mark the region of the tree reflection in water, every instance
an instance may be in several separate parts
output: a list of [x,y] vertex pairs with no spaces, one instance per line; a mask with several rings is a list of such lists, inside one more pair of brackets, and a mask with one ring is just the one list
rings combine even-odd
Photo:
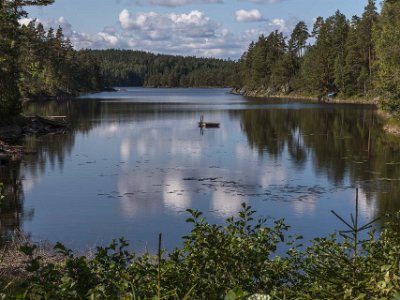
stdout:
[[355,110],[350,108],[311,109],[287,110],[283,109],[265,110],[247,110],[233,112],[235,116],[240,118],[242,130],[246,133],[249,145],[257,150],[261,156],[268,155],[274,159],[278,159],[286,148],[296,168],[302,169],[308,157],[312,160],[315,173],[327,177],[336,185],[342,184],[348,175],[352,185],[361,187],[370,206],[375,206],[376,214],[381,215],[385,213],[400,210],[400,183],[400,166],[399,157],[400,145],[399,138],[385,134],[382,128],[382,122],[377,115],[375,110]]

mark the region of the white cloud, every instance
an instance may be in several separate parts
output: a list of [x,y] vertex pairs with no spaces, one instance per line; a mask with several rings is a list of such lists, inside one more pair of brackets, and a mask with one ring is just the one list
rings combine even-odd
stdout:
[[102,31],[95,34],[80,33],[74,30],[72,26],[64,17],[61,17],[56,20],[53,20],[42,22],[46,29],[47,28],[52,27],[57,29],[59,25],[63,28],[63,32],[65,37],[70,39],[72,43],[76,49],[90,48],[97,49],[107,48],[126,47],[127,45],[117,31],[115,27],[109,26],[105,27]]
[[187,14],[177,14],[173,13],[167,14],[160,14],[153,12],[145,12],[133,14],[126,10],[123,10],[119,16],[119,21],[122,29],[133,32],[139,35],[143,38],[153,40],[157,40],[168,39],[175,36],[198,38],[207,38],[215,36],[215,30],[221,26],[206,16],[202,12],[195,10]]
[[297,18],[293,17],[292,18],[286,19],[278,19],[280,18],[272,19],[268,19],[265,24],[264,28],[262,29],[264,34],[264,35],[268,35],[271,32],[277,30],[278,32],[282,32],[285,36],[289,37],[293,29],[298,22],[299,21]]
[[[106,26],[102,31],[92,34],[76,31],[66,18],[62,17],[45,21],[39,20],[47,29],[51,27],[55,28],[62,27],[65,37],[70,39],[76,50],[85,48],[98,49],[116,48],[138,50],[164,54],[196,56],[198,57],[239,58],[252,40],[257,40],[260,34],[268,35],[272,30],[282,30],[288,35],[296,20],[286,20],[280,19],[266,20],[256,29],[249,29],[240,33],[235,33],[228,30],[219,23],[198,10],[195,10],[180,14],[176,13],[168,13],[144,12],[132,13],[125,9],[120,12],[118,19],[119,26]],[[22,23],[28,23],[31,19],[26,19]]]
[[288,25],[286,20],[282,19],[275,19],[268,21],[267,25],[269,29],[276,30],[277,30],[280,32],[287,33],[289,30],[289,26],[291,25]]
[[103,39],[103,40],[107,42],[111,45],[116,46],[119,42],[119,38],[110,34],[109,34],[105,32],[100,32],[99,34],[98,32],[98,37]]
[[23,18],[19,20],[18,21],[20,25],[24,25],[26,26],[32,21],[34,20],[30,18]]
[[235,16],[235,20],[238,22],[259,22],[264,20],[264,18],[259,10],[255,9],[249,10],[245,10],[241,9],[241,10],[236,11]]
[[248,41],[242,41],[240,36],[236,35],[225,29],[217,22],[204,15],[204,13],[196,10],[187,13],[179,14],[173,13],[163,14],[152,12],[143,12],[132,14],[127,10],[123,10],[119,16],[119,22],[122,30],[122,34],[130,48],[140,47],[142,50],[168,54],[183,55],[226,57],[239,57]]

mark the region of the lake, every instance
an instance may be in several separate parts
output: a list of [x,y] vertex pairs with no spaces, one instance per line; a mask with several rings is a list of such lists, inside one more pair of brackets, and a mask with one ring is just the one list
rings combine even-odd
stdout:
[[[25,156],[22,161],[0,167],[0,180],[6,184],[6,197],[1,206],[1,233],[3,238],[10,236],[16,229],[21,230],[36,240],[61,241],[71,248],[82,251],[100,245],[107,245],[112,239],[123,236],[130,241],[132,248],[139,252],[156,249],[158,234],[163,232],[164,246],[168,249],[181,245],[181,237],[188,233],[191,227],[185,223],[187,208],[200,209],[211,223],[223,224],[226,218],[237,213],[244,202],[249,203],[258,215],[277,219],[282,218],[291,226],[290,233],[303,235],[307,240],[345,228],[332,214],[331,209],[347,218],[355,209],[356,188],[359,188],[359,214],[361,223],[400,209],[400,140],[384,134],[379,116],[373,106],[331,104],[289,100],[255,99],[230,94],[228,89],[163,89],[121,88],[116,92],[103,92],[61,102],[28,103],[25,107],[26,115],[67,115],[73,130],[64,134],[24,138],[20,143],[32,153]],[[205,121],[221,123],[219,128],[198,128],[198,121],[203,114]]]

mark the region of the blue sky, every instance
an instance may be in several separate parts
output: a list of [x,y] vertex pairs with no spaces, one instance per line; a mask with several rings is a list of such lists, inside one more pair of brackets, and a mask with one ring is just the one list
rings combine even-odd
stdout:
[[265,36],[272,31],[277,29],[289,36],[291,31],[298,21],[305,21],[311,30],[314,19],[318,16],[329,17],[338,9],[349,18],[355,14],[361,15],[368,0],[56,0],[53,5],[45,7],[34,7],[29,9],[29,19],[37,19],[45,25],[55,27],[62,26],[66,36],[70,38],[76,49],[85,48],[93,48],[98,49],[115,48],[141,50],[158,53],[238,59],[250,42],[257,39],[262,32]]

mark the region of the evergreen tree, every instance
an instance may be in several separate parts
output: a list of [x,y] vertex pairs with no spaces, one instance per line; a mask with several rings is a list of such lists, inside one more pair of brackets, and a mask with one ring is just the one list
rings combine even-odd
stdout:
[[344,71],[344,87],[342,91],[343,95],[350,96],[355,95],[361,92],[363,88],[360,85],[359,79],[363,71],[363,67],[361,55],[360,55],[362,51],[359,42],[359,26],[361,21],[359,17],[353,16],[350,26],[349,30],[348,37],[346,44],[346,53]]
[[400,29],[400,1],[396,0],[384,0],[382,9],[375,34],[376,54],[377,58],[376,65],[378,69],[377,72],[376,87],[382,96],[382,104],[385,109],[394,114],[400,117]]
[[9,0],[9,1],[0,1],[0,86],[0,115],[2,118],[11,117],[18,114],[20,111],[21,106],[20,101],[20,94],[18,86],[18,82],[20,77],[20,71],[18,62],[21,51],[20,47],[21,43],[20,34],[21,34],[18,20],[23,17],[27,16],[24,6],[45,5],[51,4],[54,0]]
[[335,86],[334,89],[340,92],[344,91],[345,87],[345,78],[344,74],[345,58],[345,50],[349,26],[348,22],[344,14],[340,13],[338,10],[333,17],[332,47],[332,59],[334,62],[334,82]]
[[[353,16],[350,23],[339,10],[332,16],[325,19],[321,17],[317,17],[310,35],[304,22],[299,22],[292,31],[287,47],[282,33],[273,32],[266,38],[262,34],[256,43],[252,42],[239,61],[238,67],[241,75],[240,84],[253,89],[261,88],[272,92],[281,91],[293,91],[315,95],[324,96],[329,92],[337,92],[345,96],[367,96],[380,93],[382,97],[382,104],[385,109],[400,116],[400,0],[384,0],[382,11],[378,14],[374,0],[368,0],[361,17]],[[309,36],[312,37],[312,44],[306,45]]]
[[20,104],[19,100],[20,96],[17,83],[18,83],[18,76],[17,61],[19,53],[18,50],[16,40],[18,24],[16,16],[10,13],[10,8],[9,3],[2,1],[0,3],[0,117],[3,119],[18,114],[20,110]]
[[307,26],[303,21],[300,21],[294,28],[291,34],[288,44],[288,53],[286,53],[280,64],[285,67],[286,86],[288,86],[287,90],[293,89],[293,81],[296,77],[299,71],[302,60],[306,51],[306,45],[307,41],[310,36]]
[[303,56],[306,43],[309,37],[309,34],[307,25],[302,21],[300,21],[294,28],[291,34],[288,46],[289,47],[289,51],[293,53],[295,56],[299,58]]
[[365,96],[372,87],[373,77],[373,67],[375,59],[375,50],[373,38],[373,30],[376,25],[378,17],[377,9],[375,4],[375,0],[368,0],[368,4],[366,6],[359,25],[358,36],[358,43],[360,47],[361,53],[360,53],[362,61],[362,69],[359,78],[356,80],[362,85],[364,94]]
[[345,51],[348,29],[348,22],[343,14],[338,11],[334,15],[324,20],[318,16],[314,25],[312,36],[316,39],[315,44],[309,47],[301,67],[303,70],[300,74],[300,81],[307,83],[301,88],[314,93],[323,94],[332,91],[339,91],[344,89],[344,73]]
[[357,17],[353,17],[349,32],[349,36],[346,45],[346,54],[344,71],[345,75],[345,85],[344,94],[348,96],[359,95],[367,96],[372,88],[373,70],[373,66],[375,58],[375,54],[374,45],[372,37],[373,29],[376,24],[378,14],[376,11],[375,0],[369,0],[367,5],[361,18]]
[[331,52],[332,40],[331,35],[332,31],[332,18],[326,21],[322,18],[318,16],[313,28],[312,35],[316,40],[314,45],[310,46],[305,55],[303,62],[301,66],[302,70],[300,74],[300,81],[305,83],[302,89],[315,93],[325,93],[332,89],[333,77],[333,68],[334,62],[330,61],[332,57]]
[[240,81],[241,85],[246,86],[252,86],[253,84],[251,76],[248,75],[251,74],[251,68],[252,68],[255,43],[252,41],[249,46],[247,51],[243,53],[239,61],[240,69],[240,76],[241,80]]
[[253,51],[252,55],[251,68],[251,72],[252,82],[254,86],[265,86],[266,82],[267,72],[269,72],[267,62],[267,39],[262,35],[261,35],[255,45]]

